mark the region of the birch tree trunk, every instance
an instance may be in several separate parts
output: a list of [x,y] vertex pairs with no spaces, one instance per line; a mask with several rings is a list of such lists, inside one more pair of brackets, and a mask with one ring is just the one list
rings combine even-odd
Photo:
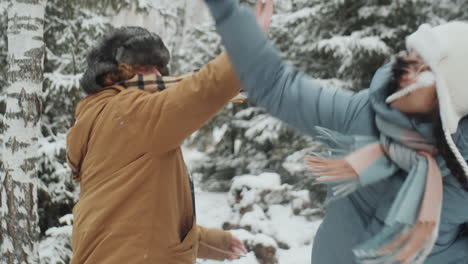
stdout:
[[44,41],[43,43],[44,19],[46,0],[12,0],[11,5],[8,9],[8,53],[7,86],[5,92],[6,111],[4,116],[3,153],[3,166],[0,175],[0,264],[38,263],[38,257],[37,246],[39,237],[37,203],[38,140],[40,132],[41,96],[43,73]]

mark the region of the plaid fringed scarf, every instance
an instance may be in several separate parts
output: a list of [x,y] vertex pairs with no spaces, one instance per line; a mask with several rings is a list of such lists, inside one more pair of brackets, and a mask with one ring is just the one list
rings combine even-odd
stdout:
[[377,72],[370,89],[370,97],[371,105],[375,112],[375,125],[380,133],[378,137],[355,135],[344,135],[337,132],[322,128],[318,128],[320,138],[326,141],[331,147],[331,157],[310,156],[306,158],[306,163],[312,168],[318,182],[330,184],[332,188],[331,199],[337,199],[347,195],[364,186],[392,177],[399,171],[404,170],[407,175],[387,215],[384,228],[372,238],[353,249],[357,263],[370,264],[401,263],[410,264],[423,263],[431,251],[437,238],[441,212],[443,188],[442,181],[442,174],[447,175],[443,159],[439,159],[439,165],[434,158],[438,153],[434,146],[432,136],[424,132],[433,131],[428,127],[423,127],[399,112],[392,109],[384,102],[387,94],[388,81],[382,81],[383,76],[389,76],[389,71],[391,67],[387,66]]
[[[172,76],[159,76],[151,74],[152,75],[144,75],[138,74],[129,80],[118,83],[120,85],[126,88],[136,88],[147,91],[153,93],[162,91],[176,85],[185,79],[193,76],[197,71],[186,73],[186,74],[174,77]],[[235,97],[231,99],[231,102],[240,103],[244,101],[248,97],[242,92]]]
[[177,77],[167,76],[159,76],[151,74],[149,75],[144,75],[138,74],[129,80],[118,83],[119,84],[126,88],[133,88],[135,87],[139,89],[147,91],[152,93],[155,92],[162,91],[175,85],[176,85],[183,80],[192,76],[196,72],[191,72]]

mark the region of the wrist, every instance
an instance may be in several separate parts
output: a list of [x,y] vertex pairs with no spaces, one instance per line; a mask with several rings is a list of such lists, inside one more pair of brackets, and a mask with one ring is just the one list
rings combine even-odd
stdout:
[[206,3],[216,23],[217,24],[218,24],[231,14],[234,9],[238,4],[238,0],[205,0]]

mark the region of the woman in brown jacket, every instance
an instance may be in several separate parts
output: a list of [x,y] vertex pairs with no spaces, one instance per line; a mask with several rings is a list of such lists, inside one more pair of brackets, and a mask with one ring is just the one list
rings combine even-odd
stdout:
[[74,217],[72,244],[74,255],[71,264],[114,264],[123,263],[194,264],[197,257],[221,260],[234,257],[246,252],[242,243],[225,231],[204,228],[196,224],[193,186],[185,165],[180,147],[183,141],[206,122],[239,92],[240,84],[225,53],[211,62],[199,72],[176,78],[166,76],[169,53],[159,37],[142,28],[127,27],[118,29],[107,35],[88,55],[88,68],[81,82],[82,87],[88,95],[78,105],[75,116],[76,121],[67,136],[67,158],[75,180],[79,181],[81,189],[80,198],[73,211]]

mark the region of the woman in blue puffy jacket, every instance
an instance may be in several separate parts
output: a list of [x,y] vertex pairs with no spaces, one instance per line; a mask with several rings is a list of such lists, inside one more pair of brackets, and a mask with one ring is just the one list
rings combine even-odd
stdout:
[[206,0],[226,49],[251,101],[290,125],[309,135],[323,134],[333,146],[331,155],[326,157],[307,157],[306,162],[314,170],[314,180],[328,184],[328,206],[324,220],[313,242],[312,264],[371,263],[468,263],[468,235],[466,231],[468,220],[468,123],[468,23],[452,22],[434,27],[423,25],[407,38],[407,51],[397,56],[377,71],[369,88],[356,93],[337,89],[322,88],[317,81],[282,61],[278,52],[267,39],[251,11],[234,0]]

